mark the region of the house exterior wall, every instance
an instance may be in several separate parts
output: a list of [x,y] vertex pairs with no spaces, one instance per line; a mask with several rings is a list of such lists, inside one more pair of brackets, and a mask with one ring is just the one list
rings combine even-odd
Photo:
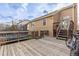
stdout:
[[[71,7],[67,8],[63,8],[59,11],[53,15],[49,16],[50,17],[46,17],[40,18],[42,17],[35,19],[37,21],[33,21],[27,24],[29,25],[27,26],[29,31],[31,32],[36,31],[38,31],[38,35],[40,36],[40,31],[43,31],[48,30],[49,32],[49,36],[53,36],[54,34],[54,29],[56,32],[57,27],[56,29],[56,26],[54,26],[54,23],[58,24],[56,23],[61,21],[59,20],[61,20],[66,17],[70,17],[70,21],[71,19],[74,23],[74,30],[77,30],[77,9],[76,5],[73,4]],[[43,25],[43,20],[46,20],[46,25]],[[55,34],[56,34],[56,33],[55,32]]]
[[[53,29],[52,25],[53,27],[53,17],[51,15],[50,17],[44,18],[38,21],[33,22],[29,24],[29,31],[38,31],[39,33],[39,37],[40,35],[40,31],[48,30],[49,32],[49,36],[53,36],[52,32],[53,33],[52,31]],[[43,20],[46,20],[46,25],[43,25]]]

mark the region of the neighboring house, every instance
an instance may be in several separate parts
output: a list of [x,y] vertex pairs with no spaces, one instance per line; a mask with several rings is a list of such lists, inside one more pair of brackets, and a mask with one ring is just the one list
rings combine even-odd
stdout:
[[28,20],[20,20],[17,24],[17,28],[21,31],[26,31],[27,29],[27,23],[30,21]]
[[77,5],[75,4],[65,7],[61,8],[63,9],[57,10],[55,11],[43,16],[39,17],[35,19],[34,19],[27,24],[27,30],[31,31],[30,32],[29,34],[33,36],[34,37],[41,37],[45,35],[52,36],[56,36],[56,32],[58,25],[60,21],[61,20],[65,19],[69,19],[73,21],[74,23],[74,30],[77,30]]
[[11,26],[5,23],[0,23],[0,31],[3,31],[8,30],[6,29],[10,27]]

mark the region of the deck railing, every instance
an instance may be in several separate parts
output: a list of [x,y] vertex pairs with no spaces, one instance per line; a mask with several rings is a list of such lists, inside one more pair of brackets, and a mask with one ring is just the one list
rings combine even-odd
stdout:
[[4,32],[0,32],[0,44],[8,43],[9,42],[20,41],[21,40],[28,39],[28,35],[29,37],[28,32],[29,31],[2,31]]

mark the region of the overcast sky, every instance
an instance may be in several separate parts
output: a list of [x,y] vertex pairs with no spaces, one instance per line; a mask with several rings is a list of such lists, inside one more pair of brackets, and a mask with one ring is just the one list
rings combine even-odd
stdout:
[[44,13],[44,10],[48,11],[48,13],[54,11],[54,10],[62,8],[62,7],[70,5],[69,3],[59,3],[61,4],[53,3],[25,3],[27,4],[23,3],[8,3],[10,4],[6,3],[0,3],[0,23],[9,22],[13,20],[17,20],[22,19],[20,20],[25,19],[30,19],[30,20],[43,15],[47,13]]

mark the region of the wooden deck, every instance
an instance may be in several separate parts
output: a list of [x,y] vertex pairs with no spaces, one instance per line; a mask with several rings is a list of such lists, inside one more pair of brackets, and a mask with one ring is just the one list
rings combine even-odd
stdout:
[[65,42],[61,40],[57,40],[54,38],[50,39],[52,38],[47,37],[47,38],[36,40],[35,39],[23,41],[18,43],[19,42],[15,43],[9,44],[1,46],[0,47],[0,56],[65,56],[69,55],[69,49],[65,46]]

